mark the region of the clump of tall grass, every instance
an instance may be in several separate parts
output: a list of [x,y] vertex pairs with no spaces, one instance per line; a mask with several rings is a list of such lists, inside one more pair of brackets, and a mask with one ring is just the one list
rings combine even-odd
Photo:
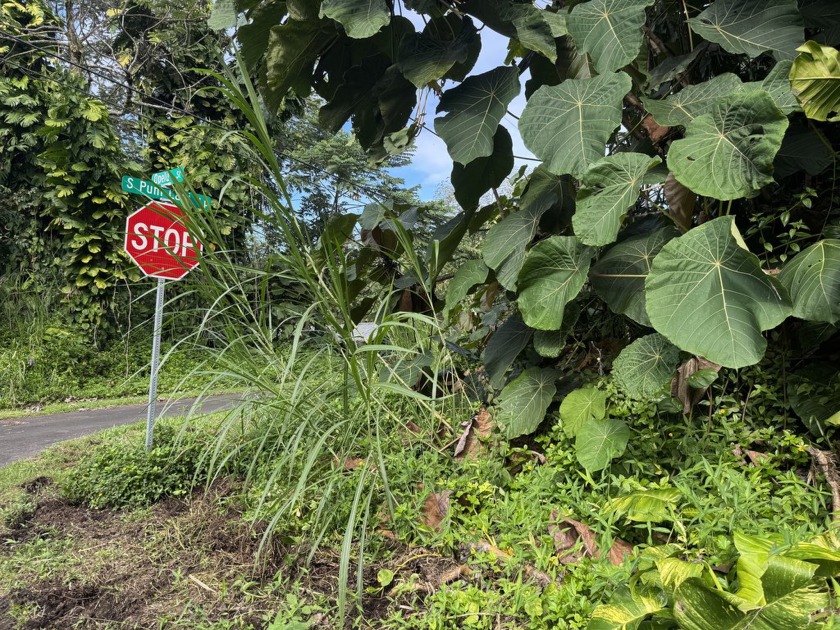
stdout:
[[[194,333],[210,339],[217,378],[246,385],[254,395],[221,426],[216,442],[206,456],[211,471],[224,471],[232,459],[245,460],[246,477],[260,488],[253,514],[266,522],[263,547],[278,529],[305,518],[311,554],[333,533],[341,538],[338,614],[344,619],[352,554],[356,552],[359,561],[357,587],[361,595],[361,564],[367,531],[378,518],[393,517],[395,506],[390,487],[387,454],[402,448],[406,439],[423,441],[428,448],[440,449],[436,429],[443,418],[461,415],[465,399],[440,387],[440,374],[454,370],[453,358],[439,341],[445,337],[434,311],[423,314],[395,311],[402,289],[368,280],[362,297],[352,276],[359,246],[355,215],[335,216],[314,245],[295,210],[295,204],[284,183],[283,168],[255,91],[241,65],[239,75],[215,76],[228,100],[247,117],[249,129],[230,132],[228,140],[239,144],[255,169],[245,181],[256,203],[248,210],[261,228],[281,236],[282,247],[259,259],[227,247],[226,219],[211,212],[183,208],[204,248],[199,279],[193,284],[194,298],[205,305],[200,327]],[[429,267],[416,250],[412,236],[386,204],[381,210],[388,217],[402,253],[397,263],[414,279],[419,295],[432,295]],[[357,325],[361,316],[377,324],[366,343],[359,343]],[[277,314],[278,285],[294,288],[294,295]],[[366,462],[353,473],[354,487],[348,492],[346,462],[352,459]],[[427,375],[428,389],[422,392],[412,387],[421,371]],[[409,421],[421,429],[411,434],[403,429]]]

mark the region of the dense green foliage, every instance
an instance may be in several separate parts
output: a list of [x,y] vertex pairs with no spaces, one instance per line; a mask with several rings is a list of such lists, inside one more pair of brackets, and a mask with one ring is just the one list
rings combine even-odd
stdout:
[[71,501],[86,504],[94,508],[136,508],[148,505],[168,497],[182,497],[188,494],[196,484],[204,481],[198,476],[202,455],[206,448],[207,436],[194,431],[179,432],[177,427],[166,423],[159,423],[155,431],[156,444],[148,453],[140,442],[128,444],[120,442],[101,446],[83,458],[63,482],[62,493]]
[[[648,378],[649,365],[639,355],[618,357],[622,384],[646,379],[644,396],[658,398],[676,367],[677,351],[732,368],[756,364],[766,353],[766,330],[798,331],[804,321],[833,326],[840,314],[840,261],[835,255],[838,224],[835,184],[837,128],[827,123],[837,110],[837,17],[823,1],[720,0],[696,7],[663,0],[620,3],[597,0],[542,7],[523,0],[484,2],[310,2],[234,2],[242,18],[236,37],[249,70],[260,73],[262,96],[270,106],[315,92],[324,100],[320,117],[336,129],[349,120],[360,143],[374,156],[402,150],[393,140],[423,133],[413,111],[430,96],[439,98],[434,126],[453,158],[452,185],[463,211],[439,231],[419,270],[419,284],[430,288],[466,234],[487,229],[480,255],[487,268],[469,267],[470,282],[452,282],[456,297],[480,317],[500,306],[509,318],[521,316],[519,356],[524,366],[557,367],[572,353],[569,334],[562,334],[566,308],[603,314],[616,337],[634,339],[655,330],[668,364],[656,363],[656,382]],[[481,194],[498,187],[513,167],[512,144],[502,116],[523,88],[527,100],[517,131],[542,164],[514,186],[512,194],[479,209]],[[471,74],[482,42],[477,22],[510,40],[507,56],[491,71]],[[551,401],[538,379],[522,380],[528,372],[510,382],[501,399],[539,399],[543,414]],[[510,350],[501,361],[491,338],[483,359],[498,378],[517,358]],[[215,7],[220,26],[236,26],[229,1]],[[535,410],[524,425],[507,429],[511,435],[533,431],[541,410]],[[529,359],[528,347],[561,360]],[[369,275],[362,249],[354,273]],[[482,328],[473,321],[465,331],[473,341]]]

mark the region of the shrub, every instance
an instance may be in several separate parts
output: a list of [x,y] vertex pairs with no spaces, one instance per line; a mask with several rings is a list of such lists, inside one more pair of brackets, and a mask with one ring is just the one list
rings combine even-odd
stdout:
[[205,446],[202,441],[203,433],[188,430],[179,434],[171,425],[159,424],[156,428],[154,449],[147,453],[142,443],[107,443],[100,446],[79,462],[62,486],[62,494],[73,502],[86,504],[93,508],[131,508],[149,505],[167,497],[175,497],[187,495],[201,479],[201,459]]

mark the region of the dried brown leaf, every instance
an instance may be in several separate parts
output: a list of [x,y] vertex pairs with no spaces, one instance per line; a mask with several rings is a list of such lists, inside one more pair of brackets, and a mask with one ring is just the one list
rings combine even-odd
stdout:
[[[597,548],[596,534],[588,525],[567,517],[560,517],[556,509],[551,515],[551,523],[549,527],[549,532],[553,537],[559,561],[564,564],[574,563],[587,556],[597,558],[601,558],[601,551]],[[614,539],[612,547],[606,554],[611,563],[617,565],[623,563],[626,556],[632,554],[633,546],[620,539]]]
[[491,435],[494,423],[492,417],[486,408],[482,407],[479,411],[470,418],[470,420],[460,425],[465,428],[456,446],[454,456],[460,458],[466,457],[475,458],[483,449],[483,441]]
[[643,127],[646,129],[649,138],[653,144],[657,144],[667,137],[669,135],[671,128],[667,126],[662,126],[657,123],[652,116],[649,114],[643,118],[642,123]]
[[708,388],[693,390],[688,383],[688,378],[698,371],[705,369],[712,369],[716,371],[720,370],[721,366],[711,362],[701,357],[693,357],[685,362],[677,369],[677,373],[672,380],[671,389],[671,395],[683,403],[683,413],[688,415],[707,390]]
[[682,233],[687,231],[692,228],[693,217],[696,205],[697,195],[677,180],[670,172],[663,183],[663,190],[669,209],[669,213]]
[[448,513],[450,505],[451,490],[447,490],[439,493],[430,493],[425,500],[421,513],[421,522],[435,531],[440,531],[440,526]]

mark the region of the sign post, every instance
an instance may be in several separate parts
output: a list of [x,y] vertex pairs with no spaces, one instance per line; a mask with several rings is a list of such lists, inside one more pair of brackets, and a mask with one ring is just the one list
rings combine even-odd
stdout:
[[[153,200],[127,217],[124,247],[126,252],[146,276],[157,278],[152,354],[145,444],[147,452],[152,449],[155,420],[165,281],[180,279],[199,264],[199,254],[204,247],[191,236],[184,222],[183,214],[177,205]],[[172,181],[183,181],[183,172],[180,168],[156,174],[152,177],[170,186]],[[209,207],[209,199],[197,194],[195,199],[191,198],[194,204]],[[174,193],[167,195],[149,182],[143,182],[162,192],[160,198],[171,198]],[[151,196],[147,191],[133,190],[128,191]],[[123,177],[124,190],[127,178]],[[164,176],[171,178],[167,181]]]

